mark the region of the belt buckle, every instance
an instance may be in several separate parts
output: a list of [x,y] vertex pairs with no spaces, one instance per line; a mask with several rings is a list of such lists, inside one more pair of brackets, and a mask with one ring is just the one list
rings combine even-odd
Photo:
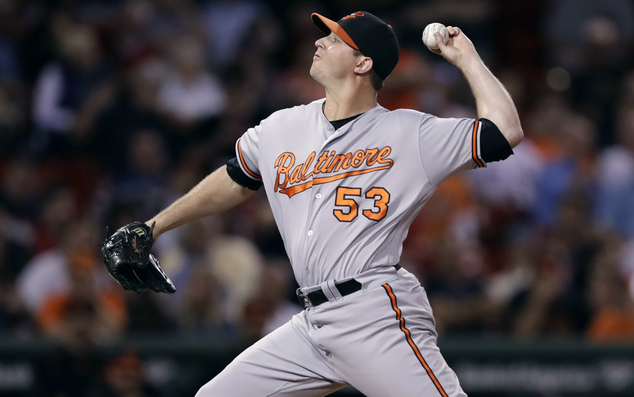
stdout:
[[306,310],[311,304],[311,302],[307,295],[300,289],[302,288],[298,288],[296,291],[296,295],[301,306],[302,305]]

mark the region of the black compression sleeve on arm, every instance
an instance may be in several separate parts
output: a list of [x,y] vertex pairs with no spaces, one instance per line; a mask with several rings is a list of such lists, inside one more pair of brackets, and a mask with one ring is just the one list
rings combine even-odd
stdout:
[[231,179],[240,185],[249,189],[256,191],[264,184],[260,181],[255,180],[247,176],[242,170],[238,164],[237,160],[238,159],[234,157],[227,162],[226,167],[227,172]]
[[503,160],[509,157],[509,156],[514,153],[508,141],[493,122],[481,117],[480,122],[482,126],[481,129],[480,145],[482,158],[486,163]]

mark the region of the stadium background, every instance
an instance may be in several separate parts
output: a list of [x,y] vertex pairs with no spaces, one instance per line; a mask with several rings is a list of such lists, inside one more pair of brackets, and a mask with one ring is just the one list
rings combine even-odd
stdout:
[[[393,24],[402,46],[401,61],[378,97],[386,108],[412,108],[442,116],[474,116],[473,98],[457,70],[425,49],[419,40],[423,26],[434,21],[461,27],[515,99],[527,137],[508,161],[454,177],[443,185],[415,221],[404,248],[402,265],[418,275],[427,289],[437,320],[441,347],[471,396],[624,396],[634,394],[634,4],[628,0],[265,1],[261,0],[4,0],[0,2],[0,396],[190,396],[239,352],[300,309],[294,298],[294,281],[263,192],[232,211],[168,232],[157,244],[155,252],[179,289],[175,296],[141,295],[122,291],[107,275],[96,250],[108,224],[113,229],[133,220],[148,219],[233,155],[233,145],[243,131],[276,110],[322,97],[324,92],[307,74],[319,33],[310,20],[310,12],[320,12],[335,19],[355,10],[368,10]],[[337,395],[358,395],[353,389]]]

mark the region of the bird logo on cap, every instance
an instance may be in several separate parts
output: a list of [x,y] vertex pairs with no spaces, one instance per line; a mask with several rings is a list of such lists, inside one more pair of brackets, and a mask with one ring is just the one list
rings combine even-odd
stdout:
[[358,11],[357,12],[347,15],[342,18],[344,20],[352,18],[356,18],[357,16],[361,17],[366,15],[362,12]]

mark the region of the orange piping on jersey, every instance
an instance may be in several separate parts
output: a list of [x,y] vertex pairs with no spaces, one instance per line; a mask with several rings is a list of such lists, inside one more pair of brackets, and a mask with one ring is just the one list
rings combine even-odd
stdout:
[[304,191],[310,188],[315,185],[323,184],[346,178],[352,176],[359,175],[382,170],[388,169],[392,167],[392,163],[384,166],[369,169],[359,170],[335,175],[328,177],[315,178],[311,181],[302,184],[296,185],[291,186],[285,189],[280,190],[280,193],[286,194],[289,198],[296,194]]
[[239,157],[245,171],[254,178],[261,180],[261,176],[258,175],[249,169],[244,160],[240,145],[240,141],[239,140],[237,145]]
[[477,133],[479,125],[479,120],[476,120],[474,126],[472,137],[472,158],[480,168],[486,167],[478,157],[477,152]]
[[402,312],[398,307],[396,297],[390,285],[386,283],[382,285],[389,297],[390,298],[392,307],[396,314],[396,319],[398,320],[401,331],[405,334],[406,340],[412,349],[414,353],[432,381],[442,397],[448,397],[448,396],[426,361],[423,357],[418,348],[412,339],[410,331],[405,327],[405,320],[402,316]]

